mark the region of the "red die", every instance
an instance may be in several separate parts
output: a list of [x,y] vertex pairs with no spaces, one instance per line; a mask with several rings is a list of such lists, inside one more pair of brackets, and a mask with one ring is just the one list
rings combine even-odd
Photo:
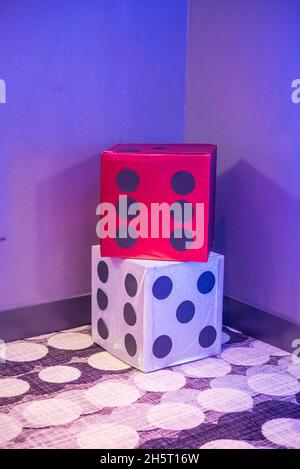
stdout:
[[119,144],[101,153],[101,219],[100,223],[101,243],[101,254],[105,257],[160,259],[184,261],[207,261],[213,242],[216,166],[217,146],[208,144]]

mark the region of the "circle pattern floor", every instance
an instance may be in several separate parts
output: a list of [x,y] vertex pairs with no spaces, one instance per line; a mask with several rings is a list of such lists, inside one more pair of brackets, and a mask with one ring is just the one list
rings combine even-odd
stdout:
[[253,339],[229,328],[224,328],[222,355],[147,374],[135,370],[92,343],[89,327],[7,344],[6,362],[0,362],[0,448],[132,448],[193,448],[197,449],[234,448],[246,449],[257,448],[300,448],[300,365],[286,352]]

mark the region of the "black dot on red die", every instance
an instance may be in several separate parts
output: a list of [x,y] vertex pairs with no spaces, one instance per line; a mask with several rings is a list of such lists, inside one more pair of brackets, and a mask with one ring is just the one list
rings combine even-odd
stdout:
[[190,172],[184,171],[179,171],[174,174],[171,181],[171,186],[174,192],[180,195],[186,195],[190,193],[194,190],[195,184],[195,180],[193,176]]
[[129,249],[134,246],[137,240],[137,232],[135,231],[130,227],[124,226],[122,226],[118,228],[116,235],[115,240],[119,247],[123,248],[124,249]]
[[98,264],[97,270],[98,272],[98,276],[100,280],[102,283],[106,283],[108,279],[109,272],[107,263],[104,261],[100,261]]
[[173,248],[177,250],[178,251],[185,251],[190,246],[186,243],[192,242],[196,238],[195,237],[191,231],[186,228],[184,229],[180,227],[181,228],[177,228],[171,233],[170,238],[170,242]]
[[137,292],[137,281],[134,275],[130,273],[128,273],[125,278],[125,287],[127,294],[131,297],[135,296]]
[[139,184],[139,177],[137,173],[134,170],[130,169],[122,169],[118,174],[116,180],[118,188],[122,191],[126,193],[132,192],[136,190]]
[[125,348],[127,352],[130,356],[134,356],[136,354],[137,350],[137,346],[136,341],[133,335],[131,334],[126,334],[125,336],[124,345],[125,343]]
[[[119,216],[124,220],[131,220],[135,218],[139,213],[139,205],[137,201],[131,197],[126,197],[126,202],[120,201],[119,201],[116,206],[116,211],[118,215]],[[130,207],[132,211],[134,209],[135,214],[129,214]],[[135,205],[132,204],[137,204]]]
[[106,340],[109,336],[109,332],[107,327],[103,319],[101,317],[98,321],[97,326],[99,335],[102,339]]
[[157,337],[153,344],[152,350],[153,354],[156,358],[163,358],[167,356],[170,352],[172,348],[172,342],[171,338],[167,335],[162,335],[158,337]]
[[199,343],[201,347],[206,348],[210,347],[215,342],[217,335],[216,329],[212,326],[205,326],[201,331],[199,335]]
[[103,311],[104,310],[107,308],[108,304],[108,298],[106,294],[102,289],[98,288],[97,293],[97,301],[99,309]]
[[130,303],[126,303],[124,306],[123,311],[123,316],[126,323],[130,326],[132,326],[136,324],[136,320],[137,320],[135,311],[133,307]]
[[173,219],[177,222],[183,224],[188,222],[193,219],[194,213],[194,209],[192,204],[191,203],[184,200],[178,200],[171,205],[171,210],[170,212]]

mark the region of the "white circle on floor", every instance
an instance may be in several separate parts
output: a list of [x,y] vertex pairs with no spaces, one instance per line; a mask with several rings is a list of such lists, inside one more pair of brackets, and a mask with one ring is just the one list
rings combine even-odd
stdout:
[[215,440],[208,442],[199,448],[202,449],[254,449],[256,448],[252,445],[244,441],[237,440],[231,439],[218,439],[220,440]]
[[139,390],[134,386],[130,384],[126,383],[122,383],[118,381],[110,381],[109,380],[98,383],[90,388],[85,392],[85,398],[90,402],[96,406],[100,408],[105,407],[116,407],[121,406],[128,405],[138,400],[141,395]]
[[125,425],[135,429],[136,430],[143,430],[145,431],[154,429],[153,427],[149,422],[147,418],[147,412],[152,406],[151,404],[139,403],[135,403],[128,406],[118,407],[114,409],[110,415],[111,419],[114,423]]
[[230,340],[230,335],[223,331],[222,332],[222,338],[221,340],[222,344],[225,344],[229,342]]
[[226,362],[220,359],[216,358],[210,358],[205,359],[185,364],[180,367],[181,371],[186,375],[190,377],[201,378],[211,378],[226,375],[231,372],[231,366]]
[[300,391],[300,385],[298,381],[293,377],[287,374],[279,373],[274,373],[272,374],[260,374],[254,375],[248,378],[248,383],[250,387],[260,394],[264,394],[272,396],[288,396],[296,394]]
[[238,330],[233,328],[226,325],[226,329],[230,330],[231,331],[240,335],[242,335],[242,332]]
[[287,371],[294,377],[299,380],[300,378],[300,363],[291,363],[288,367]]
[[199,426],[204,420],[204,413],[198,408],[191,405],[180,403],[165,403],[150,407],[152,408],[147,413],[147,417],[150,423],[155,427],[170,430],[181,430],[193,428]]
[[288,355],[289,355],[289,353],[281,349],[267,343],[257,340],[253,340],[255,341],[251,342],[250,346],[266,354],[273,356],[282,357]]
[[77,440],[78,446],[82,449],[131,449],[137,446],[139,440],[139,436],[136,430],[125,425],[109,424],[91,424],[77,436]]
[[292,418],[276,418],[278,419],[273,419],[266,422],[262,425],[262,432],[265,437],[270,441],[280,446],[284,446],[289,448],[298,449],[300,448],[300,420]]
[[223,376],[215,378],[210,382],[210,387],[213,388],[226,388],[235,389],[246,392],[250,395],[255,394],[251,388],[249,386],[247,381],[247,377],[246,377],[242,375],[225,375],[227,376]]
[[244,411],[250,409],[253,405],[253,401],[251,397],[245,392],[236,389],[222,388],[214,388],[205,390],[199,393],[197,398],[198,402],[203,408],[216,411],[225,413],[230,412],[237,412]]
[[19,362],[28,362],[38,360],[46,356],[48,352],[48,348],[43,345],[35,343],[29,342],[12,342],[7,344],[3,349],[5,355],[4,359],[8,361]]
[[93,414],[99,412],[99,407],[96,406],[90,402],[85,398],[85,394],[86,388],[81,389],[77,387],[70,386],[69,390],[60,393],[58,397],[65,399],[70,399],[71,401],[76,403],[81,409],[81,416],[84,415],[88,415]]
[[159,371],[155,371],[151,373],[146,374],[141,372],[137,372],[134,378],[135,383],[138,387],[147,391],[160,392],[164,392],[177,390],[181,388],[185,385],[186,381],[185,377],[180,373],[168,370],[161,370]]
[[116,371],[125,370],[130,368],[132,367],[128,364],[120,360],[109,353],[105,351],[95,353],[88,358],[88,364],[92,367],[96,369],[108,371]]
[[300,356],[294,353],[293,352],[290,356],[292,362],[295,363],[300,364]]
[[248,366],[260,365],[264,364],[269,361],[269,355],[258,350],[254,348],[248,347],[233,347],[227,349],[221,353],[221,358],[230,363],[235,365]]
[[283,357],[278,360],[277,366],[283,371],[287,371],[289,366],[292,364],[296,364],[300,365],[300,358],[293,354],[292,354],[289,356]]
[[262,365],[250,367],[246,370],[246,376],[249,377],[253,375],[260,374],[267,374],[280,373],[284,374],[284,371],[276,365],[272,365],[266,364],[267,365]]
[[44,399],[28,403],[23,409],[22,415],[26,422],[25,427],[34,428],[41,428],[51,426],[63,425],[72,422],[81,416],[81,410],[79,406],[70,400],[67,400],[59,398],[51,398],[49,399]]
[[72,366],[58,365],[50,366],[43,369],[39,372],[39,378],[45,382],[54,383],[66,383],[71,382],[77,380],[81,375],[81,371],[77,368]]
[[21,395],[27,392],[30,388],[30,387],[29,383],[21,379],[17,378],[2,378],[4,379],[0,379],[0,397],[3,398],[7,398]]
[[162,403],[171,402],[175,402],[193,404],[197,404],[197,397],[199,393],[198,389],[187,388],[183,388],[178,390],[164,393],[161,397],[161,401]]
[[20,422],[18,420],[11,416],[6,414],[0,414],[0,445],[4,444],[18,436],[21,432],[22,430],[22,426]]
[[72,427],[63,428],[62,432],[58,432],[57,428],[49,429],[50,428],[35,429],[34,431],[26,432],[26,438],[22,439],[22,443],[18,444],[18,448],[29,450],[46,449],[56,449],[77,448],[76,436],[75,438],[73,434]]
[[81,350],[89,347],[93,345],[93,341],[90,335],[77,332],[62,332],[51,336],[48,340],[48,345],[55,348],[59,349],[68,350]]

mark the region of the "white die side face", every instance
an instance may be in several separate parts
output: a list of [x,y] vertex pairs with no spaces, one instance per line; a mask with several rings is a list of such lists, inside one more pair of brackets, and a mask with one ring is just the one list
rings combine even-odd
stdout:
[[160,268],[151,269],[147,275],[145,299],[146,305],[145,349],[147,352],[145,358],[145,370],[149,371],[218,354],[221,350],[222,311],[223,285],[223,274],[224,258],[220,255],[213,254],[207,263],[187,262]]
[[145,270],[140,266],[126,259],[105,258],[101,258],[98,245],[92,248],[92,328],[93,340],[105,349],[120,359],[138,368],[143,369],[143,327],[144,305],[144,284]]

